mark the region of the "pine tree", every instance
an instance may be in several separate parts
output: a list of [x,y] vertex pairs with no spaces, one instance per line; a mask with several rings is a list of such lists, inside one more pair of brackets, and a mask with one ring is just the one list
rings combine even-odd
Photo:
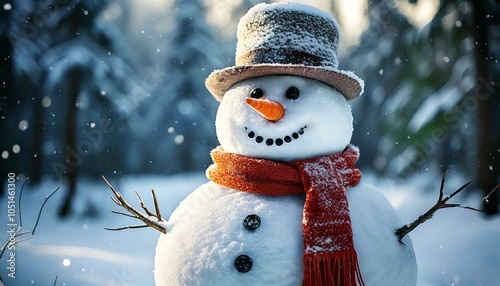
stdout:
[[[23,89],[10,95],[21,103],[16,108],[20,114],[28,114],[27,119],[30,138],[24,138],[23,143],[29,146],[21,154],[29,160],[18,160],[26,165],[21,170],[29,170],[29,162],[35,168],[29,175],[34,174],[37,178],[41,173],[53,176],[69,184],[59,211],[60,216],[67,216],[71,211],[77,188],[77,174],[82,173],[93,175],[102,175],[104,169],[110,168],[110,162],[119,166],[124,157],[119,148],[112,148],[114,141],[123,142],[124,132],[118,132],[124,124],[124,116],[116,106],[116,102],[127,95],[137,84],[132,71],[113,51],[121,49],[119,36],[113,28],[106,24],[101,16],[108,4],[104,2],[86,1],[25,1],[16,1],[16,14],[9,34],[15,50],[14,67],[17,85]],[[112,130],[114,126],[114,136],[104,136]],[[97,158],[103,160],[103,164],[94,164]],[[26,142],[34,142],[30,147]]]
[[[498,33],[498,24],[484,12],[478,12],[479,1],[442,1],[434,19],[421,30],[411,26],[399,12],[385,1],[370,1],[370,29],[364,34],[361,46],[351,55],[353,70],[362,67],[360,74],[366,81],[365,95],[358,102],[355,111],[361,113],[357,125],[358,135],[354,139],[365,151],[365,157],[373,155],[370,161],[376,162],[376,168],[405,177],[431,167],[439,169],[454,165],[468,176],[479,178],[477,185],[487,193],[498,183],[498,169],[493,158],[499,156],[498,145],[498,120],[493,115],[498,102],[494,94],[498,92],[494,85],[494,73],[488,71],[498,68],[493,64],[498,47],[489,43],[493,38],[481,38],[476,36]],[[491,0],[485,4],[490,12],[498,9]],[[478,97],[478,91],[488,91],[485,101]],[[476,173],[476,164],[470,164],[471,161],[478,162],[481,169]],[[483,28],[481,32],[476,31],[475,27]],[[481,65],[481,59],[488,59]],[[485,47],[494,49],[489,52]],[[379,141],[373,144],[374,139]]]
[[161,85],[153,94],[150,101],[146,102],[144,107],[148,107],[146,119],[150,133],[144,134],[143,138],[148,138],[147,146],[140,147],[144,151],[145,161],[152,161],[155,169],[164,172],[181,172],[197,170],[202,170],[210,161],[209,152],[216,144],[214,124],[215,112],[217,103],[204,87],[205,79],[209,73],[217,64],[217,51],[220,47],[211,27],[205,21],[205,9],[202,1],[177,0],[174,5],[174,27],[164,45],[164,49],[168,50],[164,61],[167,70]]

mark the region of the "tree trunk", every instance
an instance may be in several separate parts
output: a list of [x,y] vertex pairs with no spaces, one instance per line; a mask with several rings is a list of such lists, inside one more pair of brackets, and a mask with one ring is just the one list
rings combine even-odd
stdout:
[[[14,100],[11,99],[14,97],[13,91],[15,83],[14,80],[12,62],[12,44],[9,39],[8,34],[10,31],[12,9],[8,10],[0,8],[0,91],[0,114],[2,125],[0,132],[4,138],[4,139],[0,144],[0,154],[5,150],[9,150],[9,144],[10,140],[4,140],[7,138],[14,138],[13,133],[18,130],[9,127],[12,125],[7,123],[12,120],[14,104]],[[12,156],[6,159],[0,157],[0,197],[6,194],[6,183],[8,173],[17,171],[14,166]],[[7,3],[7,1],[0,1],[1,8]],[[11,2],[12,6],[16,4]]]
[[[488,49],[488,32],[486,20],[486,11],[482,0],[472,0],[474,11],[474,27],[473,34],[475,37],[475,58],[477,74],[476,95],[478,104],[477,113],[477,157],[478,161],[477,172],[477,183],[485,195],[489,193],[497,184],[497,180],[499,169],[493,159],[494,153],[498,153],[498,137],[494,130],[495,124],[493,111],[495,107],[495,93],[499,92],[491,85],[492,75],[489,71],[488,66],[487,59],[490,55]],[[498,213],[498,194],[492,196],[485,202],[484,209],[487,214],[494,214]]]
[[77,150],[76,134],[77,118],[77,110],[78,112],[77,104],[78,96],[80,89],[81,80],[79,71],[78,69],[74,69],[69,72],[69,93],[67,105],[67,118],[65,134],[65,146],[64,150],[66,151],[65,161],[66,165],[70,167],[70,170],[66,172],[66,178],[68,181],[68,188],[65,197],[59,210],[59,217],[66,217],[71,213],[73,200],[76,194],[77,174],[78,166],[80,163],[81,158],[77,158],[78,156],[75,150]]
[[33,153],[30,178],[32,184],[38,184],[41,180],[43,173],[43,162],[44,154],[43,156],[44,132],[44,108],[42,104],[42,98],[40,101],[35,103],[34,108],[35,109],[34,114],[33,123],[34,127],[33,132]]

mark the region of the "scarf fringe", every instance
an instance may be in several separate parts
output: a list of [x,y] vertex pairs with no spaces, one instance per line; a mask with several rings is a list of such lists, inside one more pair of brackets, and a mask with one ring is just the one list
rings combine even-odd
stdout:
[[302,286],[363,286],[364,284],[360,271],[357,258],[357,253],[353,250],[348,250],[331,253],[307,253],[303,255],[304,275]]

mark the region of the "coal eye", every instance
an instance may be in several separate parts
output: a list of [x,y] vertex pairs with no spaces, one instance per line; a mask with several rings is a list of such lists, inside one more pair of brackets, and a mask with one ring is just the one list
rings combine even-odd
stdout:
[[293,100],[297,99],[300,95],[300,93],[299,89],[293,86],[289,88],[288,89],[286,92],[286,98]]
[[259,99],[260,98],[264,95],[263,91],[259,88],[254,89],[251,93],[251,98]]

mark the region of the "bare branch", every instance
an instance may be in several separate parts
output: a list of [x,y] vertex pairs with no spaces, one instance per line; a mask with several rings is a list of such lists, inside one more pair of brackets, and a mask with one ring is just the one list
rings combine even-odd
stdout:
[[151,227],[148,225],[136,225],[132,226],[126,226],[118,228],[105,228],[105,230],[114,231],[118,231],[127,229],[131,229],[142,228]]
[[[18,233],[17,233],[17,237],[19,237],[29,234],[31,234],[31,231],[24,231],[26,232]],[[20,227],[18,230],[18,232],[22,229]]]
[[112,213],[121,215],[133,218],[135,218],[135,216],[125,213],[113,210],[112,209]]
[[468,206],[458,206],[461,208],[475,211],[479,212],[483,212],[482,210]]
[[438,201],[441,201],[443,197],[444,193],[443,191],[444,189],[444,185],[446,176],[449,170],[450,169],[445,169],[445,170],[442,177],[440,186],[440,190],[439,197]]
[[116,204],[120,206],[121,206],[121,202],[119,200],[112,196],[110,196],[111,200]]
[[149,217],[156,215],[154,214],[150,211],[149,210],[145,205],[137,191],[135,192],[138,199],[140,203],[141,208],[145,211],[148,216],[151,216]]
[[31,237],[27,237],[23,239],[17,240],[15,241],[14,245],[16,245],[22,242],[29,240],[33,238],[33,236],[29,236]]
[[464,189],[471,183],[472,183],[472,180],[470,180],[468,181],[454,192],[444,199],[443,202],[445,202],[452,198],[459,193]]
[[500,188],[500,184],[496,185],[482,200],[483,201],[487,201],[489,198],[494,192]]
[[[26,231],[22,232],[23,228],[22,226],[21,211],[21,202],[22,194],[24,187],[26,181],[24,181],[21,188],[19,195],[19,225],[17,229],[13,235],[15,239],[13,243],[10,239],[2,246],[0,253],[0,260],[7,249],[10,245],[17,245],[17,244],[33,238],[33,236],[36,230],[42,215],[43,209],[48,200],[59,190],[59,187],[55,190],[48,196],[46,196],[38,212],[36,221],[31,231]],[[30,236],[19,239],[26,235],[30,235]]]
[[34,226],[31,232],[32,235],[34,235],[41,217],[42,212],[44,207],[47,202],[60,188],[58,187],[49,195],[45,197],[45,199],[42,204],[39,210],[37,218]]
[[[468,181],[459,188],[449,195],[444,198],[444,185],[446,176],[448,172],[448,169],[446,169],[442,177],[441,182],[438,201],[429,210],[412,222],[401,227],[402,228],[397,229],[395,233],[399,240],[401,241],[404,237],[418,226],[428,220],[432,218],[435,212],[441,209],[448,208],[452,208],[456,207],[475,211],[482,212],[481,210],[468,206],[464,206],[460,204],[450,204],[446,202],[454,197],[468,186],[473,180]],[[494,192],[500,187],[498,184],[483,200],[487,199]]]
[[157,198],[155,193],[153,189],[151,189],[152,196],[156,213],[156,217],[160,220],[158,221],[163,221],[160,211],[160,210]]
[[22,196],[25,184],[29,179],[30,178],[26,178],[25,182],[24,180],[19,194],[19,226],[21,229],[23,225],[22,220]]
[[8,244],[9,246],[9,241],[7,241],[2,247],[0,254],[0,260],[1,258],[5,252],[5,249],[6,251]]
[[127,202],[119,192],[114,189],[114,188],[104,176],[101,176],[111,190],[114,196],[111,197],[112,201],[117,205],[121,207],[131,214],[114,211],[112,212],[118,214],[123,215],[137,219],[141,221],[146,225],[142,226],[127,226],[119,228],[105,228],[108,230],[120,230],[136,228],[151,227],[165,234],[166,230],[164,226],[158,223],[164,221],[161,217],[156,196],[154,196],[154,203],[156,211],[156,215],[150,211],[149,211],[136,191],[137,196],[142,209],[147,213],[144,214],[136,209]]

